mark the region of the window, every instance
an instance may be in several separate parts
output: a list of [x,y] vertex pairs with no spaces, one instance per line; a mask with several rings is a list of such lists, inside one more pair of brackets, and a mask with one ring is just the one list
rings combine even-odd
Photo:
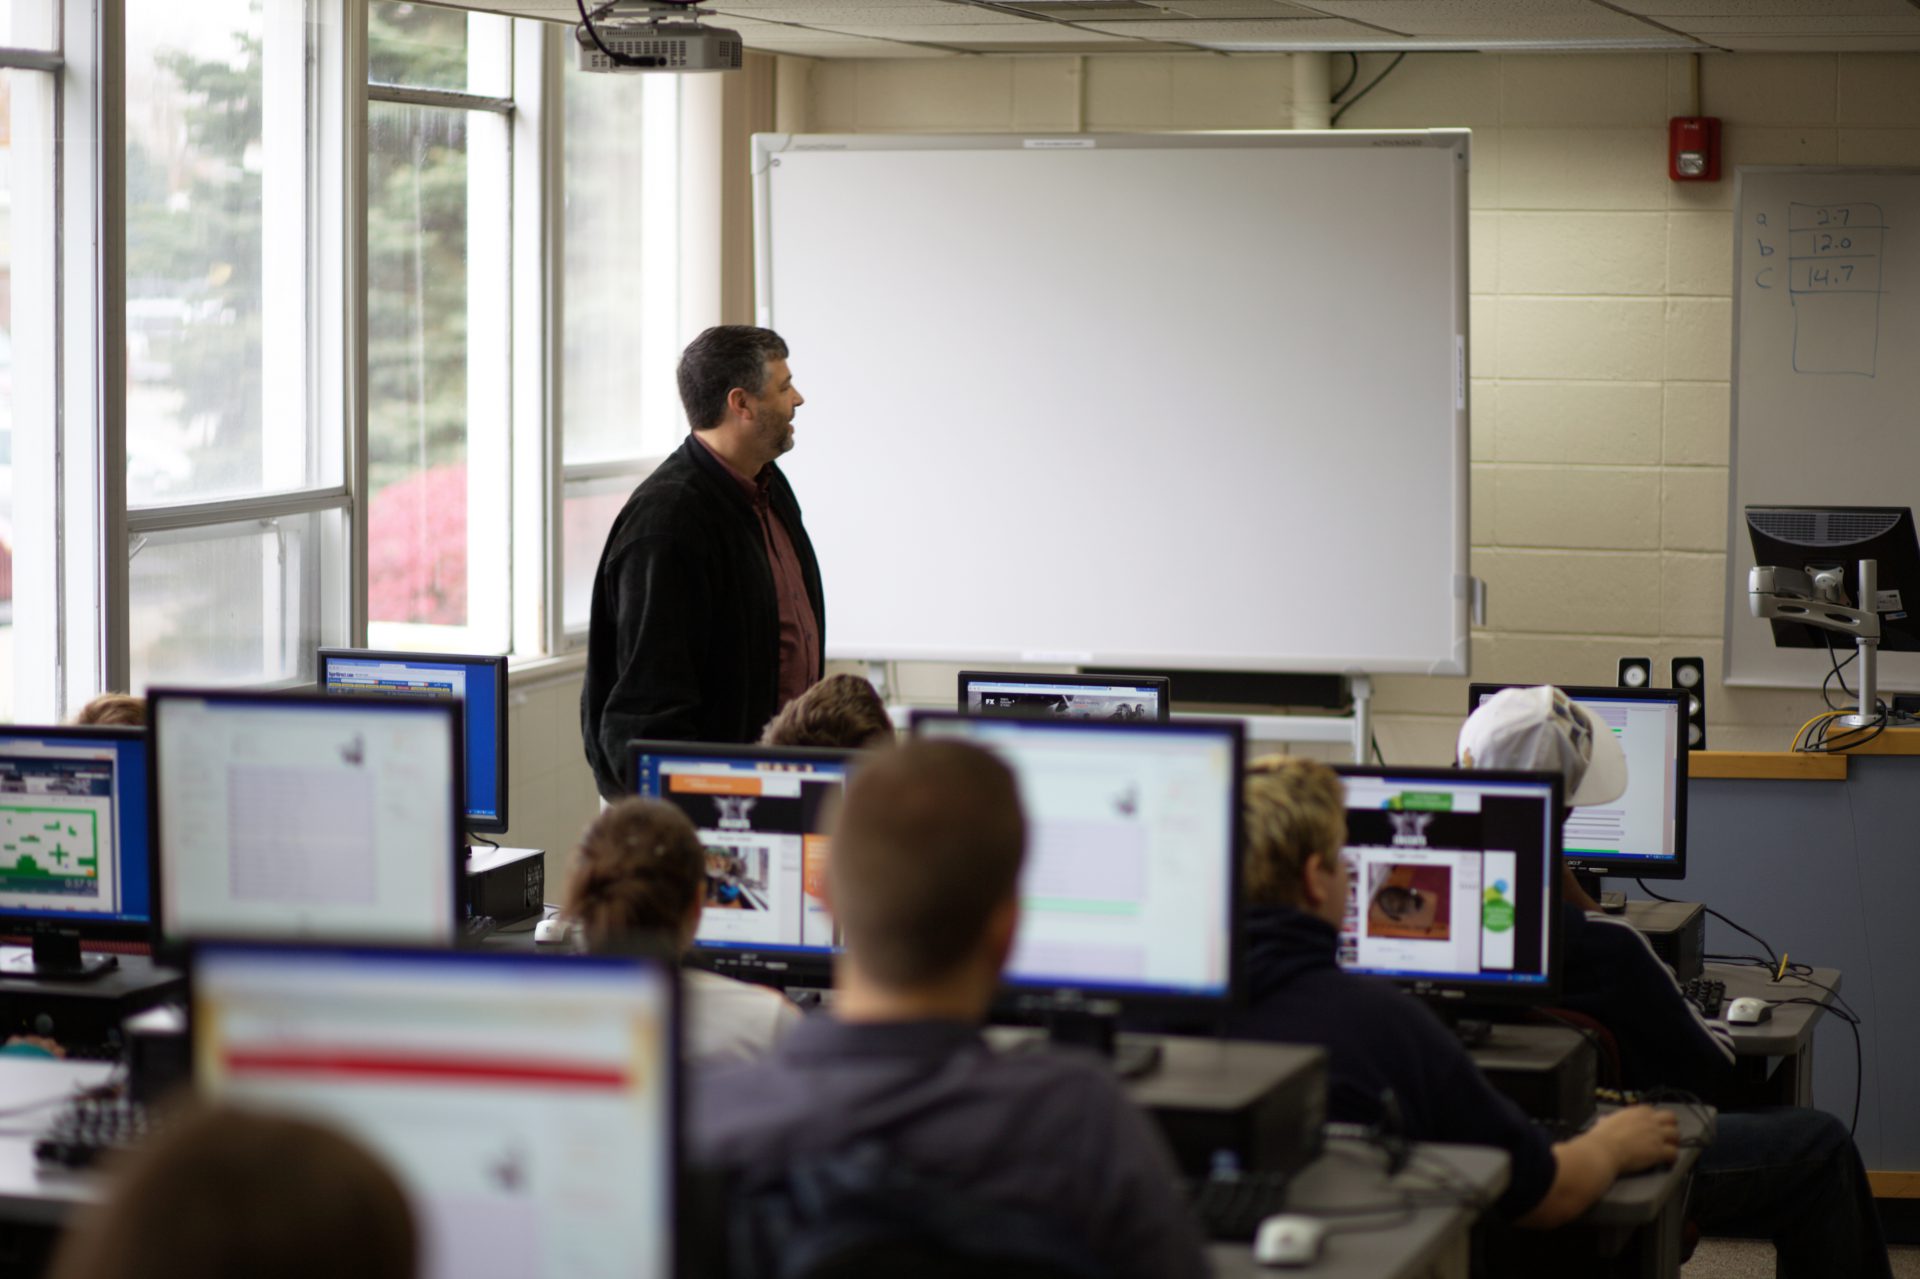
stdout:
[[310,680],[315,646],[348,638],[347,582],[325,566],[345,564],[350,500],[344,473],[345,415],[339,396],[337,252],[342,221],[321,197],[338,189],[326,176],[341,121],[326,109],[326,40],[337,39],[339,25],[304,0],[202,0],[192,6],[126,5],[126,193],[125,364],[128,666],[132,688],[163,681],[264,684]]
[[61,637],[57,622],[59,521],[56,364],[58,312],[57,219],[59,35],[52,6],[0,6],[0,721],[26,714],[46,719],[58,712],[53,679]]
[[383,0],[369,7],[368,208],[368,613],[370,642],[379,647],[501,653],[510,647],[512,239],[511,209],[512,22],[505,18]]
[[592,583],[607,532],[632,490],[658,459],[678,446],[687,429],[672,375],[679,349],[680,293],[677,275],[679,77],[583,74],[570,66],[564,76],[565,138],[564,402],[562,519],[563,624],[569,634],[583,633],[589,620]]

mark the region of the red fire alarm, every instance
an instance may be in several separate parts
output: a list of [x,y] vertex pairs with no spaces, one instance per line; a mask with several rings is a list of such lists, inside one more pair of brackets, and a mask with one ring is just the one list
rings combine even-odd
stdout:
[[1675,117],[1670,119],[1669,177],[1675,182],[1718,181],[1720,174],[1720,141],[1721,121],[1715,117]]

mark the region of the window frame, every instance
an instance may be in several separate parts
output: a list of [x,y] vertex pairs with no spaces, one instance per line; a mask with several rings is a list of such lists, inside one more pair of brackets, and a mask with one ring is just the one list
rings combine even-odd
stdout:
[[[302,349],[294,355],[304,371],[305,432],[302,443],[316,476],[335,468],[319,456],[337,442],[339,480],[238,496],[134,505],[128,500],[125,362],[125,0],[98,0],[103,39],[117,51],[111,74],[100,77],[103,126],[98,135],[110,228],[102,235],[109,301],[102,307],[105,394],[101,407],[105,546],[119,550],[101,562],[105,667],[88,688],[131,689],[131,561],[151,539],[174,540],[193,530],[223,538],[233,528],[338,511],[340,520],[315,520],[320,535],[299,582],[288,583],[279,617],[262,619],[262,637],[285,635],[285,596],[296,593],[313,624],[316,646],[339,642],[352,627],[366,592],[336,566],[361,559],[364,472],[359,463],[355,421],[364,423],[364,308],[353,308],[350,291],[364,257],[364,200],[356,200],[355,161],[365,143],[353,127],[354,95],[341,78],[357,62],[365,66],[365,8],[354,0],[304,0],[301,49],[273,48],[286,65],[301,68],[296,122],[306,178],[299,215],[304,225]],[[274,74],[263,52],[263,95],[295,91]],[[289,124],[288,113],[267,107],[262,133]],[[277,229],[267,224],[268,193],[262,185],[263,236]],[[286,19],[268,11],[263,29],[270,34]],[[305,683],[298,675],[263,682],[270,687]],[[91,693],[69,687],[69,701]]]
[[[0,69],[53,76],[53,256],[37,290],[53,309],[54,373],[41,411],[56,423],[51,439],[15,437],[16,471],[24,454],[51,483],[34,520],[51,524],[52,538],[31,535],[15,563],[51,591],[54,607],[15,618],[16,718],[49,722],[64,717],[101,689],[130,687],[132,558],[143,546],[282,520],[309,520],[319,533],[310,551],[314,567],[286,589],[301,591],[303,614],[262,620],[267,635],[295,620],[324,643],[366,644],[368,630],[368,111],[373,101],[491,111],[508,121],[507,438],[510,585],[506,629],[515,670],[579,665],[586,629],[565,627],[564,504],[568,483],[641,478],[661,459],[637,438],[633,456],[566,464],[564,427],[565,193],[565,88],[571,34],[558,23],[512,17],[508,96],[371,84],[367,0],[304,0],[297,20],[306,33],[300,89],[306,246],[303,350],[262,355],[278,370],[297,355],[306,375],[307,433],[311,477],[328,479],[283,490],[133,504],[129,501],[126,351],[127,0],[52,0],[56,37],[52,49],[0,48]],[[675,77],[673,154],[659,160],[674,179],[676,208],[686,202],[685,141],[717,124],[701,95],[690,98]],[[684,325],[711,293],[704,261],[671,273],[674,312]],[[285,243],[284,222],[267,228],[270,244]],[[267,77],[284,64],[264,54]],[[292,9],[266,19],[288,23]]]

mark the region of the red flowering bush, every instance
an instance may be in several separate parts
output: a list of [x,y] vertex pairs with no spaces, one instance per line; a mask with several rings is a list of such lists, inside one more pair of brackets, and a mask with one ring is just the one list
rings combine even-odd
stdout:
[[377,622],[465,625],[467,620],[466,468],[463,461],[430,468],[383,487],[372,495],[368,510],[369,620]]

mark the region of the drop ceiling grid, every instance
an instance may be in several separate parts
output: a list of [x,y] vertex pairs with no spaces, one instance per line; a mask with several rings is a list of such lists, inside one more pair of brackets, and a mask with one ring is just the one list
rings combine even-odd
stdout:
[[[737,27],[750,48],[822,56],[898,56],[909,52],[990,51],[1001,48],[1120,51],[1205,42],[1256,46],[1298,42],[1361,49],[1374,45],[1441,42],[1498,47],[1516,41],[1559,42],[1595,51],[1652,37],[1695,38],[1701,48],[1790,52],[1920,50],[1920,0],[1145,0],[1121,19],[1114,0],[1048,0],[1045,16],[1019,13],[1017,0],[711,0],[717,23]],[[578,18],[574,0],[452,0],[460,7],[570,23]]]

